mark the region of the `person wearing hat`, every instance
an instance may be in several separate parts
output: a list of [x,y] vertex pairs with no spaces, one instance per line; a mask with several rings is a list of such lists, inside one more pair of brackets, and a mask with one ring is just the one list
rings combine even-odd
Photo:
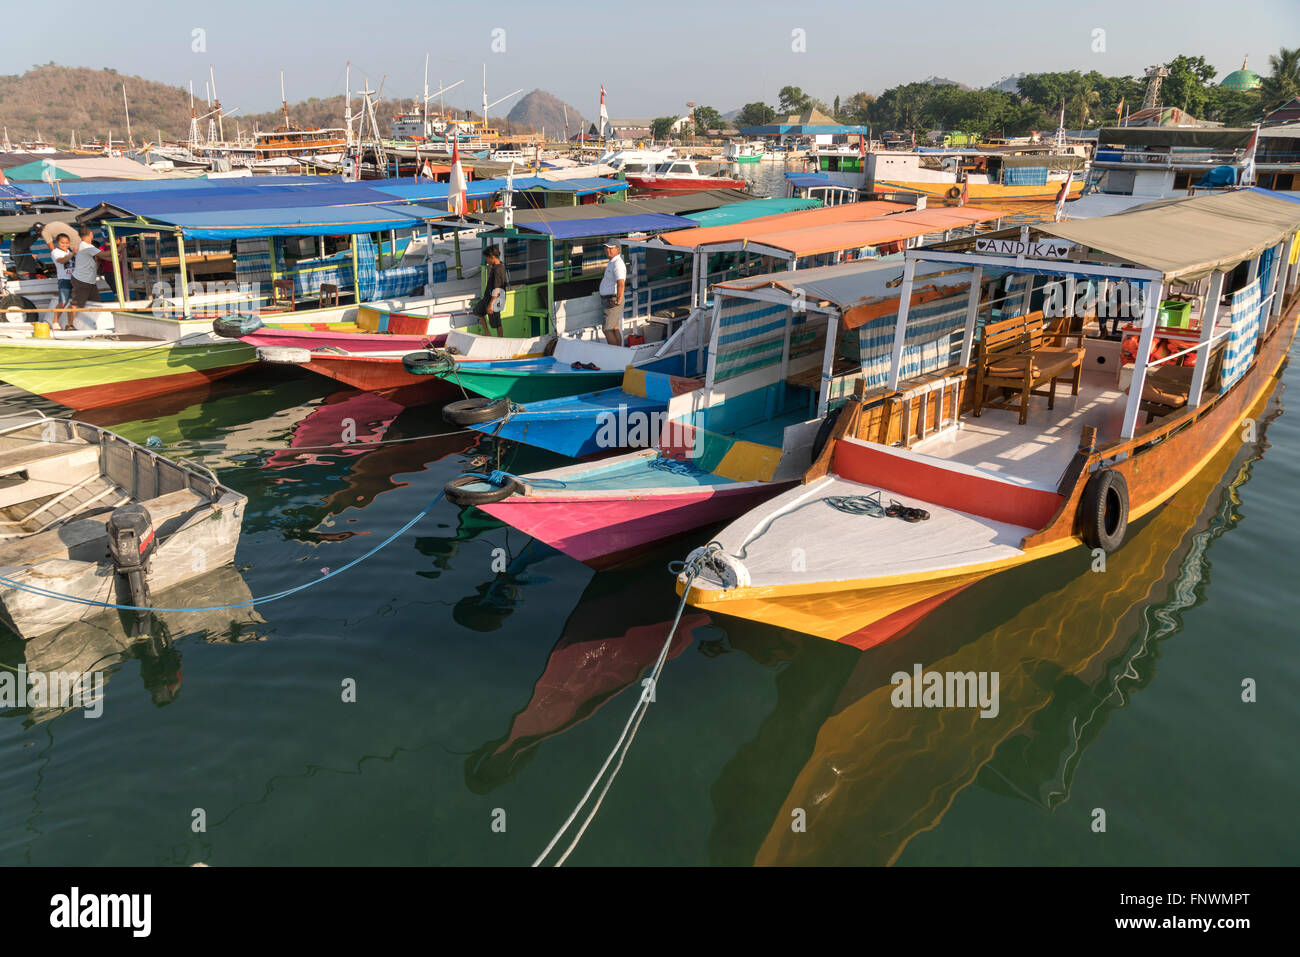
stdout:
[[505,302],[505,291],[508,280],[507,270],[501,260],[501,253],[498,246],[494,245],[484,250],[483,256],[487,266],[486,280],[483,293],[479,300],[471,307],[471,311],[481,319],[485,319],[484,326],[485,334],[490,335],[504,336],[501,313]]
[[603,329],[608,343],[618,346],[623,345],[621,328],[622,324],[623,301],[627,272],[626,266],[620,254],[619,244],[614,240],[610,240],[605,243],[604,250],[608,260],[599,288],[603,309]]
[[16,234],[11,241],[10,254],[13,261],[16,274],[20,276],[24,274],[36,276],[44,276],[47,270],[43,263],[38,260],[32,252],[33,245],[41,239],[41,234],[45,224],[40,222],[35,222],[26,234]]

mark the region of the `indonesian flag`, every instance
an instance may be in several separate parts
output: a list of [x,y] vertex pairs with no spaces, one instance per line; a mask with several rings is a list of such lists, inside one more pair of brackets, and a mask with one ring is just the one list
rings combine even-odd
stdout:
[[1256,125],[1252,138],[1246,151],[1240,181],[1241,185],[1254,185],[1256,178],[1256,150],[1259,131],[1259,127]]
[[965,206],[968,200],[968,181],[963,179],[959,201],[959,206]]
[[600,126],[600,133],[603,139],[605,133],[605,128],[609,121],[608,115],[605,102],[605,89],[602,83],[600,94],[600,106],[599,110]]
[[434,179],[434,174],[428,161],[426,161],[421,170],[420,175],[431,181]]
[[448,201],[448,209],[451,214],[457,216],[464,216],[466,212],[466,182],[459,155],[459,145],[458,127],[452,126],[452,133],[453,142],[452,165],[449,178]]
[[1116,116],[1120,117],[1122,114],[1125,101],[1125,98],[1122,97],[1118,104],[1116,108]]
[[1073,172],[1068,172],[1066,178],[1057,194],[1054,220],[1059,222],[1063,214],[1065,203],[1070,191],[1073,176]]
[[859,151],[860,157],[865,157],[866,153],[866,138],[864,134],[860,138],[859,147]]

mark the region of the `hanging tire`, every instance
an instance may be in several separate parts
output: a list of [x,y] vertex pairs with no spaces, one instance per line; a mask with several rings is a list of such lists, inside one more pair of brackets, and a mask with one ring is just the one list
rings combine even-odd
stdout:
[[949,189],[946,196],[951,199],[959,199],[961,195],[961,189],[955,186]]
[[1126,534],[1129,511],[1129,498],[1126,480],[1122,474],[1112,469],[1101,469],[1090,478],[1083,494],[1079,512],[1082,538],[1089,548],[1101,548],[1109,554],[1119,548]]
[[213,333],[226,338],[237,339],[255,332],[263,327],[262,321],[257,316],[234,316],[219,318],[213,321]]
[[413,375],[431,376],[443,374],[452,371],[455,367],[455,362],[448,351],[434,349],[409,353],[403,356],[402,363],[405,371]]
[[510,476],[506,477],[503,484],[499,486],[492,485],[485,477],[478,475],[462,475],[448,483],[444,488],[445,497],[455,505],[464,506],[487,504],[503,500],[515,494],[521,494],[526,490],[518,480]]
[[0,297],[0,316],[5,321],[17,323],[24,322],[34,322],[39,318],[36,314],[36,306],[30,299],[16,294]]
[[812,445],[812,456],[811,461],[815,463],[820,457],[833,432],[836,423],[844,407],[841,406],[833,410],[829,411],[820,424]]
[[474,397],[449,403],[442,410],[443,418],[450,423],[458,425],[472,425],[485,423],[501,418],[507,414],[510,404],[507,398],[492,399],[484,397]]

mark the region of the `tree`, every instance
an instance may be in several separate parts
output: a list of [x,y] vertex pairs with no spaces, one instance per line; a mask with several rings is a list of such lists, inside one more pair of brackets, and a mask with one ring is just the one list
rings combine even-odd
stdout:
[[781,112],[786,114],[801,113],[812,107],[812,98],[803,92],[800,87],[787,85],[780,90],[779,95],[778,107]]
[[1260,89],[1263,109],[1267,111],[1275,109],[1300,94],[1300,47],[1289,49],[1282,47],[1278,54],[1269,56],[1271,75],[1262,79]]
[[1203,116],[1208,100],[1207,84],[1215,77],[1217,71],[1200,56],[1179,55],[1165,65],[1170,73],[1164,80],[1161,89],[1161,103],[1165,106],[1177,107],[1194,116]]
[[694,117],[696,128],[702,132],[722,128],[724,124],[721,114],[714,108],[707,106],[695,106],[694,111]]
[[772,107],[762,102],[753,102],[744,105],[737,117],[736,123],[738,127],[759,126],[770,124],[775,118],[775,112]]
[[673,126],[679,118],[674,116],[656,117],[652,122],[651,130],[652,138],[656,140],[665,140],[671,135]]
[[872,108],[876,101],[875,97],[865,92],[856,92],[845,101],[837,112],[837,118],[846,123],[865,125],[872,121]]
[[1259,90],[1231,90],[1220,87],[1212,87],[1207,90],[1207,101],[1204,114],[1201,118],[1234,127],[1248,126],[1258,121],[1263,111],[1261,94]]
[[838,120],[840,116],[841,106],[841,101],[838,93],[834,98],[831,115]]

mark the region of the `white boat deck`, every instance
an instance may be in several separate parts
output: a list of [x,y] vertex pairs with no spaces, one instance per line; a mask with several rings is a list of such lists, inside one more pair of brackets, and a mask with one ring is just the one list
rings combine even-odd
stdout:
[[[1020,541],[1033,530],[922,502],[910,496],[900,497],[904,504],[920,506],[930,513],[930,519],[912,524],[900,518],[845,513],[824,501],[835,496],[865,496],[877,491],[884,506],[894,497],[890,492],[830,475],[772,500],[731,525],[716,538],[727,552],[741,559],[755,587],[843,581],[932,572],[1008,559],[1020,554]],[[711,589],[718,586],[706,576],[696,584]]]
[[955,465],[973,467],[1019,485],[1055,491],[1059,479],[1077,449],[1083,425],[1097,427],[1099,443],[1119,437],[1127,394],[1116,389],[1112,378],[1084,374],[1078,396],[1069,395],[1070,386],[1058,384],[1055,410],[1048,410],[1045,397],[1031,397],[1027,424],[1018,425],[1018,411],[985,408],[979,418],[967,413],[960,418],[960,429],[913,444],[911,451],[947,467]]

